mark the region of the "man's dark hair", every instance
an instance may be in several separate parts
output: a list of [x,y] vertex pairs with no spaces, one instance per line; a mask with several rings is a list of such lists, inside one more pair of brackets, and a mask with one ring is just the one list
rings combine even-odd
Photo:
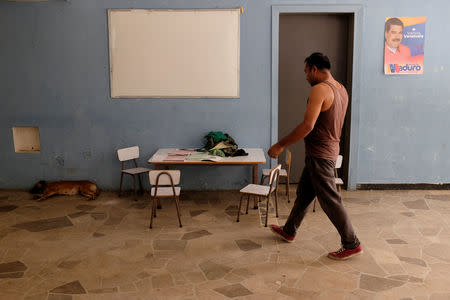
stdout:
[[328,57],[325,55],[319,52],[315,52],[310,55],[310,56],[306,58],[304,62],[307,64],[310,69],[314,66],[316,66],[318,70],[322,70],[325,69],[329,70],[331,69],[331,65]]
[[396,18],[389,18],[385,23],[385,32],[389,32],[391,25],[398,25],[402,27],[402,29],[404,28],[404,24],[403,23],[400,19]]

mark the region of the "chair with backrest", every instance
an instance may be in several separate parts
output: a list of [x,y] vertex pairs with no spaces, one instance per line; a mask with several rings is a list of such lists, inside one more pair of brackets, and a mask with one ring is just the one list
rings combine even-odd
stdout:
[[269,175],[269,184],[267,187],[266,185],[250,184],[240,190],[241,196],[238,210],[237,219],[236,221],[239,222],[240,215],[242,202],[244,195],[248,195],[246,209],[246,214],[248,214],[249,203],[251,195],[259,197],[267,197],[266,214],[265,227],[267,227],[268,218],[269,202],[271,194],[275,192],[275,204],[276,216],[278,219],[278,201],[277,192],[279,180],[279,176],[281,168],[281,164],[278,164],[277,166],[270,170]]
[[180,170],[151,170],[149,173],[149,181],[152,186],[151,191],[152,207],[150,223],[149,227],[151,230],[153,222],[153,218],[156,217],[156,206],[157,198],[164,197],[173,197],[176,206],[179,224],[180,227],[182,227],[180,216],[179,205],[179,197],[181,189],[178,185],[180,182]]
[[[290,177],[291,159],[292,159],[291,155],[291,151],[287,149],[286,151],[285,158],[286,169],[281,169],[280,172],[279,176],[282,177],[286,178],[286,193],[288,201],[289,204],[290,202],[289,188],[290,186]],[[263,169],[262,172],[261,180],[260,185],[264,184],[265,178],[269,177],[269,172],[270,174],[271,169]]]
[[[338,169],[340,169],[342,165],[343,157],[342,155],[338,155],[335,165],[334,173],[335,175],[335,183],[337,187],[338,192],[340,193],[341,191],[341,187],[344,183],[342,179],[339,177],[338,173]],[[313,208],[313,212],[315,212],[315,208],[317,199],[317,196],[314,200]]]
[[335,182],[337,186],[338,191],[341,192],[341,187],[344,183],[342,179],[339,177],[338,173],[338,169],[340,169],[342,165],[343,160],[343,156],[342,155],[338,155],[336,162],[334,171],[335,173]]
[[[121,161],[121,171],[120,184],[119,197],[121,196],[122,192],[123,175],[125,174],[132,175],[133,179],[134,196],[136,200],[136,175],[138,178],[141,192],[143,193],[143,189],[141,179],[139,175],[147,172],[150,170],[147,168],[142,168],[138,166],[136,159],[139,158],[139,146],[132,146],[134,147],[123,148],[117,150],[118,159]],[[134,168],[125,168],[125,164],[132,161],[134,162]]]

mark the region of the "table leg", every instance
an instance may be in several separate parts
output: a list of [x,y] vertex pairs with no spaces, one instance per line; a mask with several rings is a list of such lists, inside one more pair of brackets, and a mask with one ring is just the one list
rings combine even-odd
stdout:
[[[157,209],[162,209],[160,198],[156,198],[157,200]],[[161,165],[155,165],[155,169],[158,170],[162,170],[162,169]],[[167,165],[166,168],[167,170]]]
[[[253,174],[253,184],[258,184],[258,165],[256,164],[252,166],[253,170],[252,172]],[[254,197],[254,209],[258,209],[258,201],[259,197]]]

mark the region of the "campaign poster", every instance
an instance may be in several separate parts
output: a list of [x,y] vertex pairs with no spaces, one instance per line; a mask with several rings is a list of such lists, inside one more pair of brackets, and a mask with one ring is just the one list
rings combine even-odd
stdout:
[[424,64],[424,50],[426,17],[387,17],[385,20],[385,36],[384,59],[384,71],[386,75],[409,74],[423,74]]

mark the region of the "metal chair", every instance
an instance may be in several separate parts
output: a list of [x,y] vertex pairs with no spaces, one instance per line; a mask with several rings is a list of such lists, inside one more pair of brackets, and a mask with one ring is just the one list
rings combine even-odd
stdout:
[[178,218],[179,223],[179,227],[182,227],[180,216],[179,205],[179,197],[181,188],[177,186],[180,182],[180,170],[151,170],[149,173],[149,179],[150,183],[153,187],[151,188],[152,210],[151,215],[150,224],[149,228],[152,229],[153,219],[156,215],[157,198],[164,197],[173,197],[175,202]]
[[[121,196],[122,192],[123,175],[126,174],[133,176],[133,182],[134,194],[135,200],[137,200],[136,195],[136,181],[135,177],[137,176],[139,181],[140,189],[141,193],[143,193],[143,188],[140,176],[140,174],[148,172],[150,170],[147,168],[142,168],[138,166],[136,159],[139,158],[139,146],[135,146],[131,147],[119,149],[117,151],[118,158],[121,163],[121,173],[120,184],[119,197]],[[134,168],[125,168],[125,163],[131,161],[131,159],[134,163]]]
[[271,194],[275,192],[275,200],[276,216],[278,219],[278,202],[277,191],[279,180],[279,176],[281,168],[281,164],[278,164],[277,166],[270,170],[269,175],[269,184],[267,187],[266,185],[250,184],[240,190],[241,196],[238,210],[236,222],[239,222],[240,215],[242,202],[244,195],[248,195],[246,210],[246,214],[248,214],[249,203],[251,195],[259,197],[267,197],[266,214],[265,227],[267,227],[268,218],[269,202]]
[[[341,191],[341,187],[344,183],[342,179],[338,177],[338,173],[337,171],[342,165],[343,157],[342,155],[338,155],[335,165],[334,174],[335,172],[335,183],[337,187],[338,192],[340,193]],[[313,212],[315,212],[317,197],[315,197],[313,207]]]
[[[285,160],[286,167],[285,169],[281,169],[280,172],[279,176],[282,177],[286,178],[286,193],[288,201],[289,204],[290,202],[290,197],[289,193],[290,183],[290,173],[292,154],[291,156],[291,151],[287,149],[286,151]],[[261,180],[260,185],[264,184],[265,178],[269,176],[271,169],[263,169],[262,172]]]

